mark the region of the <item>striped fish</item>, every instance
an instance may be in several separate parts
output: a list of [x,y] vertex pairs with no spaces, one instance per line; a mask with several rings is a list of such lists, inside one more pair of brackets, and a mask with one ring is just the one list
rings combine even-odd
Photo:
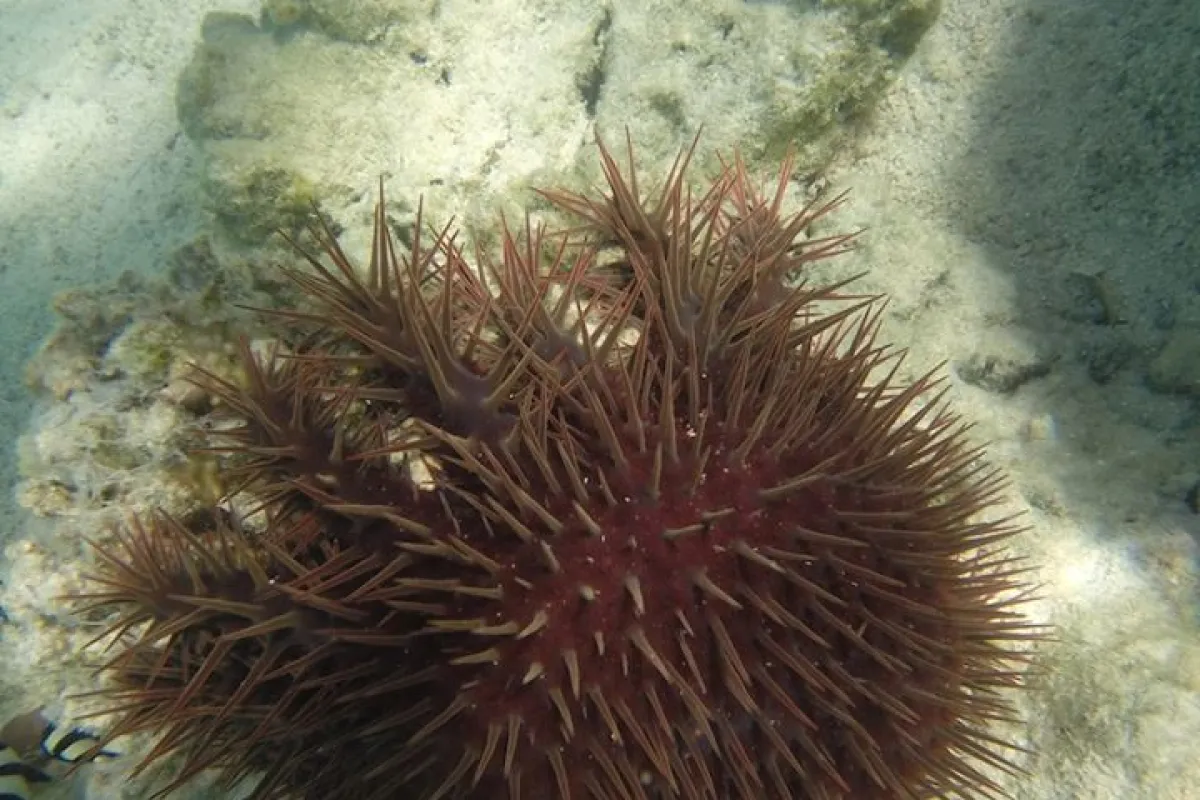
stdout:
[[0,741],[0,800],[29,800],[31,783],[48,782],[51,778],[45,772],[24,762],[16,750]]
[[[100,738],[86,729],[75,727],[61,727],[45,716],[39,708],[12,718],[0,728],[0,800],[30,800],[30,785],[68,776],[76,766],[101,758],[115,758],[119,753],[105,749],[94,750]],[[52,762],[60,762],[71,766],[54,769]]]
[[45,722],[39,745],[40,753],[45,757],[72,764],[101,759],[115,758],[119,755],[117,752],[104,749],[90,753],[100,738],[91,732],[79,727],[61,728],[53,722],[42,717]]

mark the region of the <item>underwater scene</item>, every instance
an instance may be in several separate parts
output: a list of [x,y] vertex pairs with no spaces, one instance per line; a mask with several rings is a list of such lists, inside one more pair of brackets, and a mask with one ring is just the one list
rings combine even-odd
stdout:
[[0,0],[0,800],[1200,800],[1200,2],[1177,0]]

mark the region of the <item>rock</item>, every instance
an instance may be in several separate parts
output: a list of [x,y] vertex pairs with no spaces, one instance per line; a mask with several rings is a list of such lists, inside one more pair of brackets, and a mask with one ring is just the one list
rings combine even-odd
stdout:
[[1097,275],[1073,271],[1067,273],[1060,278],[1052,296],[1061,316],[1068,320],[1096,325],[1112,325],[1117,323],[1119,313],[1116,309],[1115,294],[1111,285],[1111,280],[1101,273]]
[[1099,384],[1107,384],[1136,356],[1136,347],[1124,336],[1114,334],[1110,336],[1096,337],[1083,346],[1080,356],[1086,367],[1089,377]]
[[1049,374],[1052,367],[1052,361],[1044,359],[1021,359],[992,355],[981,355],[977,354],[955,366],[955,372],[966,382],[991,392],[1010,394],[1026,383]]
[[393,28],[431,17],[437,9],[437,0],[302,0],[268,0],[263,9],[264,16],[277,25],[307,25],[335,39],[355,43],[372,43],[382,40]]
[[383,174],[391,196],[414,199],[424,193],[430,217],[487,218],[516,191],[525,206],[529,184],[593,181],[595,157],[585,152],[596,129],[618,147],[628,126],[647,174],[657,173],[704,127],[704,159],[739,146],[748,158],[775,161],[790,147],[796,148],[801,172],[819,169],[846,138],[852,122],[865,114],[938,13],[938,0],[829,0],[820,4],[707,0],[519,0],[483,4],[470,0],[270,0],[260,20],[229,14],[212,14],[179,85],[178,112],[185,133],[200,144],[207,158],[207,186],[222,223],[244,241],[261,237],[263,228],[294,216],[294,191],[249,191],[263,184],[300,186],[333,210],[363,220],[370,214],[369,190]]
[[1178,328],[1173,332],[1157,355],[1148,366],[1146,374],[1147,385],[1155,391],[1164,393],[1200,395],[1200,330],[1188,328]]

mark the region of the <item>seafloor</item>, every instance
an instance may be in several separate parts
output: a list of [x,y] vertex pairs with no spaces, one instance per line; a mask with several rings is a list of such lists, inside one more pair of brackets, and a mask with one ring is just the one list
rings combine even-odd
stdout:
[[[288,225],[314,199],[340,222],[352,246],[363,241],[375,180],[383,174],[402,214],[424,193],[431,214],[458,217],[476,239],[493,212],[530,202],[527,185],[590,180],[592,130],[617,138],[627,125],[652,173],[702,125],[706,151],[741,148],[756,169],[770,169],[790,143],[798,148],[804,179],[851,190],[832,226],[864,230],[853,255],[820,266],[824,278],[865,272],[861,287],[890,296],[883,335],[910,350],[909,375],[943,363],[952,401],[1012,480],[1012,504],[1030,525],[1019,546],[1043,567],[1036,616],[1057,629],[1022,700],[1025,774],[1006,786],[1020,800],[1200,799],[1200,227],[1200,4],[1192,0],[944,0],[915,0],[671,1],[268,0],[0,0],[0,420],[5,444],[0,499],[0,718],[42,705],[65,719],[88,709],[71,695],[92,685],[78,648],[92,633],[64,611],[60,596],[78,587],[88,557],[84,544],[125,508],[184,507],[206,491],[205,474],[184,456],[189,439],[184,362],[225,360],[240,319],[230,302],[270,298],[271,229]],[[133,741],[123,757],[42,788],[35,797],[140,798],[145,785],[124,780],[141,742]],[[200,783],[187,797],[216,797]]]

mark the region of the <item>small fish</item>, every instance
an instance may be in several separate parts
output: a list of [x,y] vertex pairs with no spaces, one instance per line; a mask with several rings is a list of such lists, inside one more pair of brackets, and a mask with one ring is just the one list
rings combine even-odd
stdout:
[[45,724],[40,740],[40,751],[43,756],[71,764],[118,757],[118,752],[104,749],[92,752],[94,745],[101,739],[93,733],[80,727],[62,728],[43,717]]
[[[45,716],[42,708],[12,717],[0,730],[0,800],[29,800],[30,784],[46,782],[60,778],[70,778],[73,770],[80,765],[102,758],[115,758],[119,753],[106,749],[96,749],[101,738],[85,729],[71,726],[61,727]],[[71,766],[53,770],[51,762],[60,762]]]
[[0,800],[29,800],[30,784],[50,781],[51,777],[41,770],[24,762],[17,751],[0,741]]
[[42,707],[11,718],[0,730],[0,739],[8,743],[10,747],[27,760],[45,761],[51,759],[73,765],[102,758],[114,758],[120,754],[104,749],[90,752],[101,738],[82,727],[61,727],[44,715]]

